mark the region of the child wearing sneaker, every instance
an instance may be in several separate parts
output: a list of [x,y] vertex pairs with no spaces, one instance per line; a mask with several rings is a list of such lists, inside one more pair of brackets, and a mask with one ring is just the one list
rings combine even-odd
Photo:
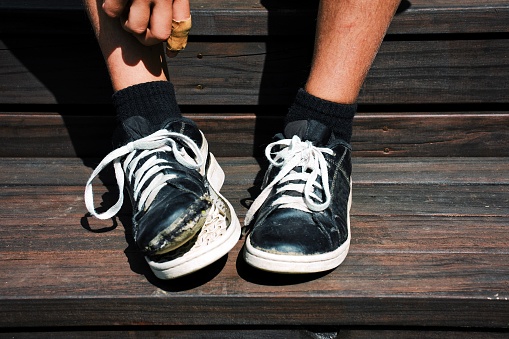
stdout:
[[[173,279],[196,271],[214,262],[231,250],[240,237],[240,223],[230,204],[219,192],[224,180],[224,174],[208,147],[206,139],[194,123],[182,116],[177,104],[173,87],[166,77],[160,42],[168,40],[168,56],[174,56],[184,45],[190,22],[189,0],[84,0],[93,27],[109,71],[114,91],[113,100],[119,122],[113,141],[115,148],[98,166],[87,183],[85,194],[86,205],[91,214],[99,218],[112,218],[122,206],[124,187],[129,194],[133,208],[133,237],[156,276],[163,279]],[[356,109],[355,103],[364,79],[400,0],[320,0],[316,40],[311,72],[304,88],[299,91],[288,113],[284,129],[265,150],[270,166],[265,176],[261,195],[253,202],[244,222],[250,227],[243,253],[246,262],[259,269],[284,273],[308,273],[330,270],[341,264],[348,252],[350,241],[351,169],[351,146],[352,122]],[[111,162],[114,167],[120,194],[117,203],[104,213],[97,213],[93,203],[92,180]]]

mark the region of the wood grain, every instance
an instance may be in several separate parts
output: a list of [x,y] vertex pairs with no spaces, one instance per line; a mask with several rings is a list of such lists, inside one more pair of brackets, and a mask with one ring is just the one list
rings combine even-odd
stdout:
[[[351,250],[343,265],[330,272],[298,276],[270,274],[250,268],[242,259],[243,238],[230,253],[212,265],[192,275],[172,281],[157,280],[132,241],[131,208],[126,202],[116,218],[103,221],[89,217],[84,206],[84,184],[101,157],[111,149],[110,136],[116,123],[110,101],[112,91],[104,63],[80,0],[5,0],[0,3],[0,263],[0,337],[159,337],[163,336],[235,338],[312,337],[369,338],[505,338],[509,333],[509,161],[509,58],[509,2],[500,0],[403,0],[360,94],[360,110],[354,121],[352,236]],[[312,50],[317,1],[193,0],[192,5],[194,24],[188,48],[168,64],[182,109],[205,133],[212,149],[227,174],[222,192],[232,203],[241,220],[258,192],[266,163],[262,157],[264,147],[280,129],[287,106],[307,76]],[[95,204],[104,210],[115,201],[118,193],[110,170],[95,181]]]
[[[83,200],[83,184],[91,170],[77,159],[27,159],[19,162],[19,172],[10,169],[17,159],[0,160],[0,202],[0,262],[2,274],[0,289],[0,325],[5,326],[36,326],[185,325],[342,326],[423,326],[462,326],[507,327],[509,278],[508,249],[509,191],[508,176],[507,158],[491,158],[480,162],[478,158],[426,158],[422,159],[392,159],[393,171],[387,169],[392,165],[363,158],[355,166],[359,180],[354,186],[354,204],[352,210],[353,239],[349,257],[337,270],[323,274],[300,276],[284,276],[265,273],[249,268],[239,257],[242,239],[229,255],[203,271],[175,281],[165,282],[155,278],[134,246],[130,234],[129,208],[125,208],[114,222],[87,218]],[[227,176],[223,192],[230,200],[242,219],[255,188],[260,167],[253,158],[220,158]],[[114,192],[98,182],[97,203],[112,201]],[[472,171],[484,170],[484,183],[472,186]],[[410,170],[424,167],[428,169],[415,174]],[[407,178],[398,183],[393,183],[398,177]],[[407,166],[394,166],[405,161]],[[438,180],[434,173],[442,173]]]
[[[395,156],[416,157],[465,157],[478,156],[483,157],[506,156],[509,145],[509,113],[493,111],[480,113],[474,112],[381,112],[359,113],[354,120],[354,132],[352,142],[355,156],[368,157],[390,157]],[[78,107],[75,116],[72,108],[62,108],[60,112],[0,112],[0,156],[9,157],[101,157],[111,150],[111,136],[115,127],[115,121],[109,106],[99,106],[89,110]],[[218,156],[263,156],[264,146],[271,142],[273,136],[282,130],[284,109],[275,107],[273,116],[260,115],[251,111],[235,113],[222,114],[216,111],[199,113],[186,113],[186,116],[194,120],[204,132],[209,142],[211,151]],[[84,113],[94,114],[83,117]],[[262,107],[254,110],[264,111]]]
[[[509,98],[509,85],[506,53],[509,41],[505,39],[479,40],[427,40],[423,41],[387,40],[383,43],[365,82],[358,100],[360,104],[390,104],[489,103],[506,103]],[[246,43],[242,42],[214,43],[194,42],[179,58],[169,62],[170,73],[177,89],[177,96],[182,103],[233,104],[229,98],[235,98],[237,103],[254,105],[261,104],[285,104],[290,103],[297,89],[307,78],[312,48],[312,40],[307,44],[299,40],[292,41],[287,38],[279,40]]]
[[[509,62],[506,54],[509,47],[509,38],[495,39],[486,36],[480,39],[398,40],[388,40],[384,42],[362,89],[359,98],[359,104],[414,104],[507,103],[509,99]],[[169,61],[170,77],[176,88],[178,102],[183,105],[269,105],[290,103],[296,91],[306,79],[312,51],[312,37],[304,42],[295,38],[282,38],[274,37],[267,41],[221,41],[219,37],[214,41],[190,41],[188,47],[178,57]],[[57,39],[52,35],[28,36],[3,35],[0,44],[0,104],[86,104],[109,103],[112,91],[102,57],[92,35],[84,37],[82,41],[67,38]]]
[[[509,163],[506,157],[483,158],[471,157],[467,158],[447,157],[395,157],[391,158],[353,157],[353,169],[354,181],[356,185],[396,185],[400,184],[431,185],[437,186],[462,184],[474,186],[490,185],[509,185]],[[101,159],[97,158],[18,158],[2,157],[0,163],[0,184],[11,186],[31,186],[35,185],[52,186],[79,186],[84,183],[84,179],[88,178]],[[246,157],[227,157],[217,157],[221,167],[228,173],[226,183],[230,185],[240,185],[244,187],[262,183],[258,174],[266,165],[266,161],[260,158]],[[113,186],[115,182],[111,172],[108,172],[100,178],[99,184],[105,186]],[[461,170],[468,167],[469,171]]]
[[[149,330],[132,327],[87,328],[86,330],[72,331],[44,331],[44,335],[56,339],[66,339],[71,338],[75,339],[92,337],[100,339],[126,337],[133,339],[142,338],[171,338],[194,339],[198,338],[209,339],[236,339],[240,338],[247,339],[306,339],[319,337],[354,339],[396,339],[400,338],[413,339],[506,339],[509,332],[505,330],[495,329],[478,329],[467,331],[463,329],[440,329],[426,330],[422,328],[362,329],[346,326],[342,327],[314,326],[307,330],[300,327],[293,329],[285,327],[272,327],[268,329],[263,329],[247,326],[242,328],[199,326],[192,327],[184,326],[152,326]],[[20,331],[4,331],[1,335],[19,338],[37,338],[41,337],[40,333],[30,331],[24,329]]]
[[[318,1],[300,0],[296,1],[234,0],[195,0],[190,3],[194,19],[192,35],[277,35],[312,34]],[[420,0],[403,0],[388,33],[395,34],[475,33],[508,32],[507,21],[509,14],[509,6],[506,1],[472,0],[459,1],[451,0],[436,1]],[[29,0],[3,0],[0,4],[0,11],[10,14],[3,21],[7,27],[20,32],[26,32],[27,24],[19,20],[20,14],[27,18],[31,13],[34,20],[43,20],[41,13],[47,18],[55,17],[55,12],[67,12],[66,17],[75,19],[83,15],[81,0],[53,0],[49,1]],[[65,28],[56,24],[48,26],[64,32]],[[58,21],[66,20],[59,16]],[[18,18],[12,16],[18,13]]]

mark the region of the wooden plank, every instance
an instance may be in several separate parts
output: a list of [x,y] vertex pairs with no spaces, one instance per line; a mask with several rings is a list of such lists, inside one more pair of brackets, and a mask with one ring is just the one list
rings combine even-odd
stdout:
[[[112,89],[104,62],[94,37],[91,33],[83,39],[76,39],[69,37],[62,37],[58,39],[53,35],[42,37],[20,38],[13,35],[0,41],[0,103],[32,104],[36,103],[45,104],[58,103],[63,104],[75,102],[85,103],[111,102]],[[50,45],[43,46],[46,42]]]
[[[485,216],[505,218],[509,215],[508,200],[509,187],[505,185],[481,186],[461,185],[446,186],[442,185],[383,185],[383,188],[374,184],[369,185],[358,185],[352,215],[371,217],[380,216],[402,215],[406,217],[414,215],[440,217],[456,217]],[[60,218],[67,219],[65,214],[81,212],[81,217],[85,216],[84,204],[82,198],[84,187],[71,187],[47,188],[40,192],[30,187],[3,187],[2,196],[13,199],[11,204],[7,205],[8,209],[3,212],[6,218],[15,218],[11,220],[15,223],[19,215],[24,215],[25,220],[32,219],[31,215],[41,216],[40,205],[27,206],[23,203],[29,198],[34,201],[43,200],[41,203],[47,206],[48,212],[52,215],[57,211],[64,214]],[[231,199],[241,219],[247,210],[246,203],[256,195],[251,193],[257,189],[258,185],[231,185],[226,183],[224,187],[226,197]],[[116,200],[117,193],[113,190],[105,189],[96,192],[96,206],[104,201],[106,206],[111,206]],[[46,216],[50,221],[58,217]],[[49,195],[45,202],[42,194]],[[383,190],[384,194],[377,194],[377,190]],[[62,210],[62,204],[66,205],[66,211]]]
[[7,338],[40,338],[45,336],[54,339],[70,339],[89,338],[93,337],[98,339],[115,338],[145,339],[150,338],[169,338],[192,339],[200,338],[205,339],[272,339],[276,338],[281,339],[335,338],[356,339],[397,339],[401,338],[410,339],[506,339],[509,333],[507,330],[497,329],[430,329],[426,327],[407,329],[386,329],[382,328],[374,329],[369,328],[329,327],[313,327],[309,330],[303,329],[300,325],[292,328],[251,329],[247,327],[238,328],[234,327],[213,328],[196,326],[192,327],[184,327],[172,326],[171,329],[162,326],[157,328],[152,327],[148,330],[141,328],[110,327],[96,330],[92,329],[85,330],[77,328],[74,332],[72,328],[63,331],[54,331],[42,329],[36,329],[31,332],[26,329],[19,331],[5,331],[0,333]]
[[[268,2],[261,0],[247,0],[229,1],[209,0],[195,0],[191,3],[194,20],[192,35],[277,35],[312,34],[316,15],[317,1]],[[508,32],[507,23],[509,15],[509,6],[506,1],[473,0],[461,1],[447,0],[441,1],[414,0],[403,1],[389,31],[392,34],[478,33],[485,32]],[[74,17],[81,14],[82,5],[80,0],[71,0],[67,1],[59,0],[48,1],[32,0],[4,0],[0,5],[0,11],[12,13],[20,12],[25,18],[29,15],[28,11],[38,12],[39,17],[34,15],[34,19],[43,20],[40,15],[47,17],[54,16],[55,11],[66,11],[68,16],[74,12]],[[5,16],[14,31],[27,32],[26,20],[22,25],[21,21]]]
[[[359,104],[419,104],[491,102],[506,103],[509,99],[509,71],[507,55],[509,40],[503,39],[483,40],[472,40],[384,41],[359,96]],[[287,39],[266,42],[238,43],[234,42],[224,43],[194,43],[178,58],[169,62],[170,73],[177,89],[177,95],[181,103],[214,104],[232,103],[230,97],[244,104],[284,104],[291,101],[296,90],[306,79],[311,56],[312,45],[300,40],[291,41]]]
[[[507,327],[509,314],[509,265],[507,261],[509,238],[506,228],[509,217],[509,186],[507,181],[499,182],[499,177],[509,178],[506,159],[446,159],[412,159],[408,167],[402,167],[403,183],[393,183],[398,175],[398,166],[391,172],[388,167],[372,159],[356,164],[361,178],[354,188],[354,204],[352,210],[353,239],[350,253],[344,264],[331,273],[303,276],[282,276],[265,273],[249,268],[239,257],[242,240],[229,255],[207,269],[185,278],[168,282],[157,280],[132,244],[128,212],[125,208],[115,223],[86,218],[81,180],[85,181],[91,168],[80,167],[78,159],[29,159],[22,160],[17,178],[14,170],[2,171],[15,165],[16,159],[0,162],[0,243],[0,266],[2,273],[0,288],[0,325],[4,327],[145,325],[290,326],[332,325],[338,326],[442,326]],[[246,210],[245,202],[250,199],[260,167],[253,159],[222,158],[227,176],[224,192],[242,219]],[[485,170],[485,185],[472,185],[472,171]],[[430,169],[420,174],[409,174],[410,169],[425,165]],[[99,183],[97,202],[115,199],[103,194]],[[434,172],[445,172],[440,179],[435,179]],[[414,183],[411,176],[421,178]]]
[[236,263],[239,249],[239,245],[226,258],[197,274],[172,282],[158,281],[151,276],[141,258],[135,253],[109,250],[99,251],[66,251],[67,257],[60,252],[28,252],[21,255],[2,252],[2,260],[5,271],[0,302],[1,326],[105,326],[113,324],[122,325],[280,325],[418,326],[424,324],[438,326],[506,327],[509,310],[507,299],[507,255],[481,254],[476,255],[419,253],[410,255],[378,253],[366,255],[351,253],[342,266],[328,275],[298,276],[276,276],[253,270],[240,261]]
[[[30,332],[26,328],[20,331],[4,332],[0,332],[0,337],[21,339],[32,338],[41,338],[43,337],[55,339],[77,339],[81,338],[112,339],[123,338],[136,339],[165,338],[194,339],[272,339],[276,338],[281,339],[308,339],[320,334],[300,328],[290,329],[286,328],[270,329],[230,328],[222,328],[173,326],[156,328],[152,327],[148,330],[143,328],[113,327],[96,329],[75,329],[71,328],[64,331],[54,331],[41,329]],[[337,334],[337,331],[325,333]],[[470,339],[463,335],[462,339]],[[498,338],[495,336],[486,338]],[[471,339],[479,338],[475,336]]]
[[[509,39],[496,39],[486,36],[480,39],[438,40],[415,41],[411,40],[385,40],[363,87],[359,99],[360,104],[414,104],[507,103],[509,99],[509,59],[507,55]],[[267,41],[192,41],[184,52],[168,62],[172,81],[176,86],[178,102],[183,105],[230,105],[289,104],[297,89],[306,79],[312,51],[312,37],[304,41],[291,38],[274,38]],[[43,35],[36,38],[32,36],[5,36],[0,44],[0,103],[9,104],[86,104],[109,103],[112,91],[102,57],[92,34],[81,40],[64,38],[58,39],[51,35]]]
[[[508,317],[500,302],[497,307],[486,306],[489,302],[462,301],[456,302],[445,302],[437,300],[405,298],[390,300],[381,297],[373,303],[366,303],[366,299],[353,299],[349,300],[338,298],[324,308],[322,297],[304,298],[307,300],[291,299],[282,300],[273,296],[246,298],[248,297],[236,297],[237,303],[231,303],[232,299],[209,297],[204,296],[195,298],[157,298],[152,297],[138,298],[120,298],[116,300],[97,298],[92,299],[84,298],[78,303],[71,299],[57,300],[35,300],[27,302],[9,301],[0,304],[13,312],[3,318],[2,325],[14,315],[21,313],[31,316],[34,320],[33,324],[43,324],[47,326],[78,325],[82,323],[107,324],[114,322],[120,325],[128,323],[147,326],[156,325],[181,325],[180,320],[192,326],[210,324],[214,326],[237,325],[242,321],[242,326],[259,325],[260,312],[251,318],[250,312],[254,310],[262,310],[263,326],[270,327],[275,325],[292,326],[324,325],[325,319],[340,326],[344,324],[383,326],[390,326],[393,322],[406,317],[406,323],[415,326],[423,325],[421,320],[430,326],[444,323],[443,314],[439,313],[432,319],[428,314],[441,307],[452,308],[448,324],[477,327],[485,325],[492,327],[502,324],[501,318]],[[465,317],[465,312],[472,313],[475,308],[478,317]],[[280,314],[278,307],[285,303],[285,309]],[[204,318],[206,312],[211,315],[210,319]],[[1,312],[2,316],[6,313],[3,308]],[[358,312],[362,308],[367,312]],[[55,321],[59,315],[60,322]],[[490,305],[498,305],[492,301]],[[283,324],[278,323],[282,318]]]
[[[458,198],[452,188],[428,193],[426,198],[439,200],[446,197],[458,205],[441,207],[424,200],[422,208],[417,208],[415,201],[411,212],[408,207],[412,202],[406,202],[406,208],[396,208],[395,204],[403,204],[402,199],[396,199],[390,193],[373,196],[373,191],[358,183],[354,188],[354,202],[352,210],[352,252],[360,255],[385,254],[409,256],[416,256],[427,253],[436,255],[463,254],[468,257],[480,255],[509,255],[507,231],[508,210],[502,206],[474,206],[470,213],[468,204],[491,194],[507,203],[507,187],[503,193],[491,191],[467,195],[460,192]],[[126,251],[134,257],[138,256],[131,239],[130,207],[126,205],[115,220],[99,220],[88,216],[83,199],[84,184],[80,187],[57,189],[46,187],[15,189],[7,189],[1,197],[2,201],[18,205],[11,209],[3,208],[0,229],[1,240],[6,247],[3,251],[4,258],[20,258],[29,252],[46,254],[53,258],[60,248],[72,248],[73,250],[100,254],[105,251],[117,251],[119,256]],[[242,187],[242,194],[227,186],[223,189],[242,221],[247,210],[245,201],[251,199],[247,185]],[[97,188],[96,206],[110,207],[118,195]],[[415,188],[399,189],[407,198],[415,194]],[[375,209],[374,203],[379,205],[380,214],[376,215],[369,213]],[[34,199],[43,200],[42,194],[46,194],[46,202],[33,203]],[[377,185],[377,190],[385,190],[385,186]],[[20,221],[23,209],[27,215]],[[479,228],[486,229],[490,232],[479,232]],[[106,264],[98,261],[98,266]]]
[[[382,157],[403,156],[436,157],[434,156],[461,157],[479,156],[483,157],[506,156],[509,145],[509,114],[505,111],[485,112],[360,112],[354,120],[354,132],[352,142],[355,156],[373,156]],[[111,136],[115,123],[110,106],[91,107],[91,109],[76,106],[77,111],[64,106],[57,112],[0,112],[0,157],[101,157],[111,150]],[[271,142],[273,136],[282,130],[284,108],[272,108],[273,116],[266,116],[266,107],[248,108],[248,112],[242,113],[244,108],[240,107],[239,112],[226,114],[215,111],[200,113],[186,113],[186,116],[192,118],[204,132],[210,144],[210,148],[216,156],[263,156],[264,146]]]
[[[355,185],[401,185],[405,184],[422,185],[456,185],[461,184],[478,186],[489,185],[509,185],[509,161],[507,157],[486,158],[471,157],[467,158],[445,157],[426,158],[422,157],[395,157],[391,158],[353,157],[353,177]],[[80,186],[85,182],[101,159],[97,158],[18,158],[0,157],[0,186],[32,186],[36,185],[51,186]],[[267,165],[264,159],[249,157],[217,157],[218,161],[227,174],[227,183],[244,187],[255,184],[262,184],[258,172]],[[99,185],[111,186],[115,184],[113,173],[107,172],[100,180]]]
[[354,123],[353,145],[355,153],[361,156],[379,156],[383,155],[414,156],[493,156],[503,156],[504,150],[496,151],[499,145],[507,150],[509,132],[508,115],[495,113],[489,116],[482,114],[440,113],[436,114],[424,113],[417,113],[412,115],[400,114],[364,114],[359,114]]
[[445,338],[452,339],[487,339],[504,338],[509,334],[503,330],[495,331],[473,329],[443,330],[432,330],[424,328],[417,328],[407,330],[403,329],[399,330],[395,329],[341,329],[338,334],[339,334],[338,338],[353,339],[368,339],[372,338],[383,339],[396,339],[400,338],[411,339],[441,339]]

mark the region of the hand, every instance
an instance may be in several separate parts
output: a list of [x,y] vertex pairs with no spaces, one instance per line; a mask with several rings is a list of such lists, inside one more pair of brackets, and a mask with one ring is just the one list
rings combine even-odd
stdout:
[[172,27],[172,19],[178,21],[187,20],[190,16],[190,11],[189,0],[104,0],[102,7],[106,14],[113,18],[120,18],[121,24],[124,29],[132,34],[143,44],[148,46],[157,44],[168,39],[171,33]]

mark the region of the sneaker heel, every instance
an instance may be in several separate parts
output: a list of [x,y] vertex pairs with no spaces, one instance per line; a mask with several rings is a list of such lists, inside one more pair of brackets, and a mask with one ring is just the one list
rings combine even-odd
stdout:
[[217,161],[213,155],[213,154],[209,153],[210,160],[209,163],[207,171],[207,179],[212,188],[217,192],[219,192],[223,185],[225,178],[225,174],[224,172]]

